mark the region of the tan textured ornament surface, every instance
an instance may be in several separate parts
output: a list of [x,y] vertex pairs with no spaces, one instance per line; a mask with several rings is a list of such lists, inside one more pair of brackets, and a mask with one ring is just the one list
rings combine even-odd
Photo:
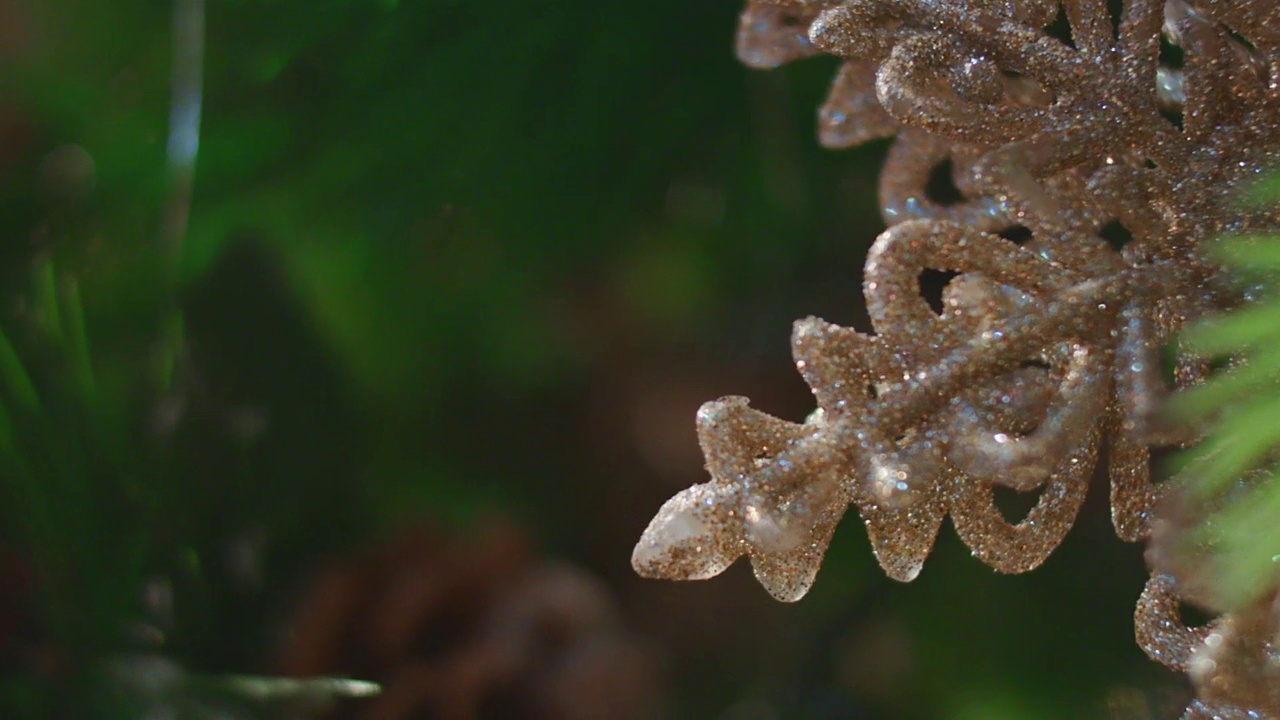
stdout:
[[[811,585],[835,527],[851,504],[863,517],[876,557],[889,575],[904,582],[917,577],[947,514],[974,555],[1002,573],[1036,568],[1060,544],[1080,509],[1102,443],[1109,447],[1112,519],[1119,537],[1130,542],[1146,538],[1161,487],[1150,476],[1150,447],[1189,440],[1159,435],[1150,415],[1164,392],[1200,382],[1208,370],[1200,358],[1179,357],[1174,388],[1166,388],[1158,352],[1187,321],[1241,302],[1219,270],[1200,256],[1205,240],[1280,226],[1280,212],[1242,210],[1230,200],[1244,185],[1280,161],[1280,4],[1270,0],[1126,0],[1115,23],[1106,0],[749,0],[738,31],[738,56],[751,67],[768,68],[825,52],[844,61],[818,114],[819,140],[834,149],[896,134],[881,177],[880,209],[889,228],[874,243],[866,259],[864,289],[873,335],[810,318],[796,322],[791,341],[797,368],[812,389],[819,408],[801,424],[781,420],[751,408],[743,397],[708,402],[698,414],[698,431],[712,481],[686,490],[663,506],[637,544],[632,565],[644,576],[675,579],[710,578],[746,554],[765,588],[780,600],[798,600]],[[1157,575],[1148,586],[1137,615],[1139,642],[1154,658],[1188,670],[1208,637],[1231,638],[1232,619],[1213,631],[1181,628],[1173,579]],[[1011,525],[993,505],[996,485],[1040,495],[1026,519]],[[955,272],[939,315],[920,297],[918,277],[926,268]],[[932,173],[946,162],[962,199],[952,204],[931,200],[924,189]],[[1161,65],[1161,35],[1186,58],[1181,68]],[[1208,691],[1217,676],[1203,672],[1202,701],[1223,704]],[[1064,14],[1070,37],[1047,31]],[[1132,237],[1118,249],[1103,236],[1117,232]],[[999,234],[1014,229],[1031,238],[1017,243]]]
[[[1043,29],[1059,12],[1058,2],[881,0],[811,1],[749,2],[739,27],[738,50],[745,63],[763,69],[823,52],[846,59],[818,116],[822,141],[837,148],[898,133],[882,176],[881,205],[889,227],[867,255],[864,288],[875,332],[868,336],[812,318],[797,323],[792,340],[797,367],[813,389],[820,410],[804,423],[790,423],[755,411],[740,397],[704,406],[697,424],[713,482],[683,492],[663,507],[637,546],[634,563],[643,575],[686,579],[710,577],[747,554],[767,589],[790,601],[807,590],[834,526],[850,503],[863,515],[882,566],[898,580],[915,578],[946,513],[978,557],[1002,572],[1025,572],[1041,563],[1069,529],[1081,503],[1101,441],[1110,444],[1113,522],[1124,540],[1143,539],[1158,492],[1149,473],[1150,409],[1164,390],[1157,350],[1187,319],[1236,302],[1217,272],[1196,254],[1203,239],[1269,225],[1272,215],[1242,215],[1228,204],[1231,192],[1273,162],[1278,138],[1275,51],[1280,12],[1268,3],[1129,1],[1116,28],[1104,1],[1063,2],[1072,33],[1068,42]],[[1011,526],[994,508],[991,489],[998,483],[1041,496],[1026,520]],[[919,295],[917,277],[925,268],[961,272],[946,290],[944,312],[936,315]],[[946,206],[927,199],[924,187],[931,171],[949,161],[964,199]],[[1160,33],[1186,53],[1185,68],[1159,66]],[[1103,228],[1120,224],[1133,238],[1119,252],[1103,239]],[[994,233],[1016,226],[1030,230],[1031,240],[1019,244]],[[1195,384],[1202,374],[1184,368],[1178,382]]]

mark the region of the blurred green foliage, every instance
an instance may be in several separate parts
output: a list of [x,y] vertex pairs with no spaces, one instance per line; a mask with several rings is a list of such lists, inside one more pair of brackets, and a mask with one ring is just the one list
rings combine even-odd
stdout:
[[[994,577],[947,535],[919,582],[902,587],[883,580],[855,523],[840,530],[816,591],[800,606],[775,606],[739,573],[702,586],[640,583],[626,566],[632,542],[669,491],[698,478],[692,410],[718,394],[748,394],[798,419],[812,404],[786,353],[790,321],[810,314],[858,325],[861,256],[879,230],[874,184],[884,145],[833,154],[815,146],[812,117],[834,66],[820,59],[770,74],[746,71],[732,57],[738,1],[616,3],[429,0],[225,0],[208,2],[201,149],[180,266],[171,266],[158,236],[175,191],[166,169],[172,33],[170,3],[156,0],[0,0],[0,396],[0,545],[35,565],[40,598],[22,624],[57,656],[50,663],[6,662],[0,621],[0,716],[105,716],[103,694],[63,693],[68,675],[101,659],[145,653],[146,663],[107,664],[107,685],[120,673],[187,673],[269,672],[273,644],[305,574],[328,557],[422,514],[465,527],[483,512],[505,511],[537,529],[553,551],[587,565],[611,582],[637,629],[667,652],[674,718],[1097,718],[1115,691],[1173,683],[1132,644],[1131,610],[1142,581],[1141,549],[1117,544],[1098,492],[1071,540],[1032,577]],[[902,648],[911,660],[876,691],[847,680]],[[867,642],[880,632],[907,639],[883,648]]]

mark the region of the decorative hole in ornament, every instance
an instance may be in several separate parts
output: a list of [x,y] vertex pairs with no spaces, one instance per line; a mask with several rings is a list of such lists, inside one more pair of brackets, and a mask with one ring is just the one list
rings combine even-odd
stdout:
[[954,182],[954,167],[952,161],[949,157],[931,169],[925,188],[925,194],[928,200],[940,206],[945,207],[957,205],[966,199],[964,195]]

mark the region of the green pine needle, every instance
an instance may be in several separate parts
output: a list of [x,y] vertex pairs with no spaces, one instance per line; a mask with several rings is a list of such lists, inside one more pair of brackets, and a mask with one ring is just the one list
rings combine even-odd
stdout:
[[[1227,611],[1241,606],[1280,586],[1280,271],[1280,235],[1225,238],[1214,249],[1215,256],[1256,290],[1259,300],[1226,314],[1200,322],[1183,333],[1180,347],[1194,354],[1230,363],[1230,368],[1218,373],[1204,384],[1173,396],[1166,409],[1170,418],[1206,429],[1205,440],[1174,459],[1179,487],[1196,506],[1214,508],[1190,534],[1194,543],[1210,551],[1206,564],[1216,598]],[[1267,185],[1272,203],[1280,199],[1279,178]]]
[[75,380],[85,403],[92,406],[96,398],[96,384],[90,347],[78,281],[72,277],[67,277],[64,284],[65,320],[65,335],[68,340],[68,351]]
[[21,409],[32,414],[37,414],[41,408],[41,401],[27,368],[7,334],[0,330],[0,376],[10,394]]

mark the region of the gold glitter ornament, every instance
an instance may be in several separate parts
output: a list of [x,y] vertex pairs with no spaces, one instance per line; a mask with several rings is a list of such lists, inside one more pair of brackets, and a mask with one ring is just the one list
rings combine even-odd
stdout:
[[[1008,240],[951,223],[916,221],[896,225],[879,238],[867,258],[866,301],[877,335],[866,335],[814,319],[797,322],[792,344],[798,370],[813,389],[821,411],[803,423],[789,423],[750,408],[742,397],[704,405],[698,416],[699,434],[713,482],[683,492],[664,506],[639,543],[632,562],[644,576],[699,580],[719,572],[740,555],[750,555],[758,576],[776,597],[797,600],[809,586],[837,521],[851,502],[865,518],[877,557],[892,576],[907,581],[918,574],[944,515],[950,511],[960,534],[978,557],[1003,572],[1022,572],[1041,564],[1069,529],[1083,499],[1096,455],[1107,393],[1134,370],[1114,368],[1111,328],[1134,291],[1151,292],[1175,270],[1155,265],[1147,275],[1127,270],[1089,281]],[[936,315],[914,289],[916,276],[929,266],[966,273],[946,291],[944,314]],[[1009,525],[993,505],[992,484],[1042,493],[1025,521]],[[1121,500],[1148,488],[1117,483]],[[1048,368],[1021,367],[1034,359]]]
[[1280,717],[1280,594],[1273,593],[1236,612],[1225,614],[1203,627],[1187,628],[1179,617],[1178,584],[1171,576],[1156,574],[1149,581],[1138,605],[1135,621],[1138,644],[1154,659],[1172,668],[1189,673],[1199,697],[1187,708],[1182,720],[1220,720],[1224,719],[1273,720]]
[[795,60],[818,55],[821,51],[812,45],[808,36],[808,27],[817,14],[817,9],[798,4],[776,4],[765,2],[749,2],[740,18],[736,44],[737,55],[744,64],[757,69],[770,69]]
[[[918,575],[947,514],[974,555],[1000,572],[1025,572],[1043,563],[1069,530],[1082,504],[1101,444],[1108,448],[1112,521],[1121,540],[1146,539],[1162,490],[1149,469],[1152,445],[1183,445],[1195,439],[1159,426],[1152,413],[1165,393],[1202,382],[1210,371],[1206,359],[1178,351],[1168,388],[1159,353],[1189,321],[1242,302],[1221,269],[1202,255],[1206,240],[1280,227],[1280,207],[1240,208],[1233,199],[1264,170],[1280,167],[1280,4],[1272,0],[1124,0],[1114,20],[1107,0],[749,0],[738,31],[738,56],[751,67],[769,68],[825,52],[844,60],[818,115],[818,139],[833,149],[897,135],[881,174],[879,199],[887,230],[872,244],[864,269],[864,292],[873,335],[809,318],[795,323],[791,343],[797,367],[819,406],[802,424],[774,418],[733,397],[708,404],[698,413],[698,431],[712,481],[679,493],[660,510],[636,548],[632,565],[645,577],[707,579],[746,554],[763,585],[778,599],[797,600],[809,588],[838,520],[851,505],[862,515],[876,558],[891,577],[908,582]],[[1136,617],[1139,644],[1158,661],[1193,673],[1202,695],[1185,717],[1268,717],[1273,699],[1248,667],[1276,646],[1258,644],[1259,632],[1275,633],[1276,614],[1225,616],[1208,628],[1186,629],[1178,618],[1177,581],[1156,573],[1143,594]],[[996,485],[1040,495],[1024,520],[1008,523],[993,503]],[[955,272],[937,314],[920,295],[918,277],[925,269]],[[958,200],[930,197],[927,185],[948,164]],[[1183,52],[1180,68],[1161,64],[1161,36]],[[1218,656],[1207,643],[1216,636],[1229,653]]]
[[1209,633],[1208,627],[1188,628],[1182,621],[1179,613],[1181,602],[1176,593],[1177,581],[1171,576],[1154,573],[1147,583],[1138,602],[1135,617],[1135,628],[1137,643],[1151,658],[1171,668],[1183,671],[1187,670],[1192,653],[1204,642]]
[[[1116,28],[1101,0],[1063,2],[1071,41],[1051,37],[1043,28],[1057,16],[1057,2],[878,0],[751,2],[742,16],[738,52],[753,67],[770,67],[825,51],[846,59],[819,118],[820,133],[837,147],[900,131],[881,178],[881,205],[890,229],[874,243],[865,265],[865,293],[876,334],[867,336],[806,320],[796,326],[795,357],[821,408],[817,421],[789,424],[749,409],[741,399],[724,406],[738,439],[720,442],[724,422],[698,422],[716,491],[698,495],[717,509],[681,547],[702,547],[714,561],[664,562],[663,540],[689,528],[688,497],[678,495],[646,534],[635,560],[642,575],[700,578],[724,568],[727,549],[756,558],[770,545],[731,528],[746,523],[747,493],[769,498],[777,514],[765,522],[797,537],[796,525],[816,523],[799,577],[808,577],[834,518],[851,502],[866,516],[878,555],[895,578],[915,577],[941,514],[952,513],[975,554],[1002,571],[1017,572],[1038,566],[1070,526],[1102,437],[1111,444],[1113,519],[1121,538],[1143,538],[1157,493],[1149,469],[1150,409],[1164,390],[1156,348],[1192,316],[1230,304],[1214,285],[1217,270],[1198,257],[1198,242],[1233,227],[1260,226],[1276,218],[1240,216],[1228,206],[1229,191],[1272,159],[1280,130],[1258,113],[1280,107],[1270,63],[1277,10],[1265,9],[1251,25],[1229,28],[1254,44],[1247,47],[1222,23],[1252,17],[1241,3],[1220,2],[1205,11],[1180,1],[1127,1]],[[1010,527],[989,504],[993,481],[1042,494],[1035,516]],[[948,288],[942,317],[919,296],[915,277],[925,268],[961,272]],[[929,200],[924,189],[931,171],[948,161],[964,198],[953,204]],[[1178,73],[1158,73],[1160,32],[1183,45],[1188,65]],[[1040,407],[993,407],[993,399],[1026,394],[1051,394]],[[1133,237],[1117,252],[1100,236],[1107,225],[1123,227]],[[989,233],[1015,225],[1032,234],[1022,246]],[[1159,113],[1182,97],[1183,128]],[[1040,379],[1010,376],[1027,363],[1045,363]],[[885,522],[895,512],[914,530],[900,538]],[[1010,432],[988,427],[996,410],[1021,430]],[[738,467],[723,457],[736,448],[750,461]],[[1179,383],[1196,382],[1203,374],[1180,370]]]

